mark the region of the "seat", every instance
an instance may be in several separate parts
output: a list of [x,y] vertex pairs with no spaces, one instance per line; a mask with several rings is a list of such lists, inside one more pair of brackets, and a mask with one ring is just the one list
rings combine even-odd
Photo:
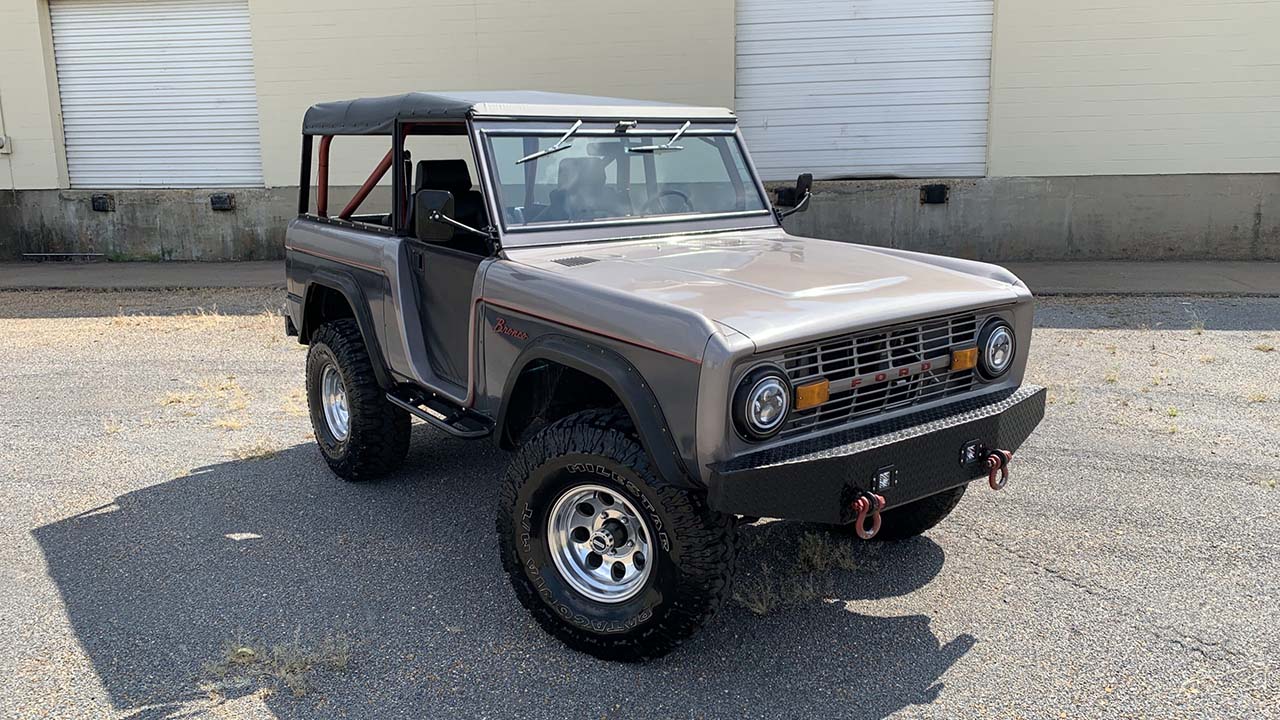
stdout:
[[622,215],[622,203],[616,191],[606,186],[606,164],[604,159],[596,157],[572,157],[561,160],[557,167],[557,189],[550,193],[548,210],[538,220],[588,220],[606,217],[616,217]]
[[415,193],[423,189],[442,190],[452,193],[455,205],[455,220],[480,230],[489,224],[483,197],[480,192],[472,189],[472,183],[466,161],[458,158],[448,160],[422,160],[418,162],[414,188]]

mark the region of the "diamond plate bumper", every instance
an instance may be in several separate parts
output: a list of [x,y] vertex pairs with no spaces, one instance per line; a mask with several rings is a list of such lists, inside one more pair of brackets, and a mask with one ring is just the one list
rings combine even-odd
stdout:
[[[1044,417],[1045,388],[1027,385],[1015,390],[961,400],[934,408],[755,453],[710,466],[709,503],[720,512],[840,524],[853,521],[850,505],[859,490],[872,490],[884,496],[890,509],[987,475],[980,460],[963,461],[966,446],[1017,450]],[[877,478],[887,479],[893,484],[879,488]]]

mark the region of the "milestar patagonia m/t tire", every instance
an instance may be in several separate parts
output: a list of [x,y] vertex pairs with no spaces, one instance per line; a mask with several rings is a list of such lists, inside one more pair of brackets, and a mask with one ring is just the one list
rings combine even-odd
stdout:
[[730,595],[735,553],[734,518],[709,509],[703,493],[673,485],[658,475],[631,429],[628,417],[619,411],[591,410],[565,417],[535,434],[518,451],[501,486],[497,523],[502,561],[519,599],[544,629],[571,647],[604,659],[636,661],[665,655],[709,621]]
[[312,336],[306,364],[306,384],[310,416],[316,440],[324,458],[334,473],[348,481],[372,480],[393,470],[403,462],[409,446],[411,422],[408,413],[388,402],[374,375],[373,367],[358,326],[354,319],[343,319],[321,325]]
[[[872,540],[900,540],[922,534],[935,526],[948,516],[961,500],[968,485],[965,484],[883,512],[881,530]],[[851,524],[836,526],[842,532],[855,533],[855,525]]]

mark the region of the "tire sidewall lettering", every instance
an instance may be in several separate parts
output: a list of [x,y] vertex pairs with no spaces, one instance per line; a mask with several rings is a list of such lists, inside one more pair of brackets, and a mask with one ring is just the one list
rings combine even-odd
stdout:
[[[592,602],[583,598],[572,604],[566,601],[564,594],[575,594],[559,576],[544,537],[545,516],[555,498],[591,477],[604,479],[617,487],[642,509],[664,554],[664,564],[669,564],[671,543],[662,518],[651,498],[634,480],[598,462],[580,461],[568,462],[555,469],[555,460],[534,472],[544,476],[553,488],[535,491],[521,501],[519,516],[516,523],[516,548],[520,563],[536,594],[563,621],[588,632],[601,635],[627,633],[653,620],[664,593],[655,591],[651,588],[636,599],[639,606],[634,613],[624,618],[606,619],[591,616],[575,608],[573,604]],[[557,469],[568,477],[562,480],[555,479]]]

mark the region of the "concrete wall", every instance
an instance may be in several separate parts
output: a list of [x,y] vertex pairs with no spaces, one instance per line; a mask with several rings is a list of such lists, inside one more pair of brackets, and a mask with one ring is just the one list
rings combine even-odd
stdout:
[[[810,211],[790,216],[785,225],[793,233],[993,261],[1117,259],[1123,260],[1186,259],[1280,260],[1280,174],[1218,174],[1214,175],[978,178],[972,179],[840,181],[816,183]],[[920,185],[940,182],[950,186],[947,204],[923,205],[920,201]]]
[[1225,0],[1062,0],[996,0],[989,134],[988,176],[1277,172],[1280,164],[1280,3]]
[[[283,257],[283,235],[288,221],[297,215],[298,193],[296,188],[234,188],[235,210],[212,211],[209,190],[108,190],[115,206],[112,212],[95,212],[92,208],[92,196],[103,191],[77,190],[34,190],[0,191],[0,261],[20,259],[23,253],[100,253],[114,260],[187,260],[200,261],[277,259]],[[379,187],[361,209],[377,210],[390,207],[390,193]],[[354,193],[356,186],[333,187],[329,197],[336,208],[344,205]]]

